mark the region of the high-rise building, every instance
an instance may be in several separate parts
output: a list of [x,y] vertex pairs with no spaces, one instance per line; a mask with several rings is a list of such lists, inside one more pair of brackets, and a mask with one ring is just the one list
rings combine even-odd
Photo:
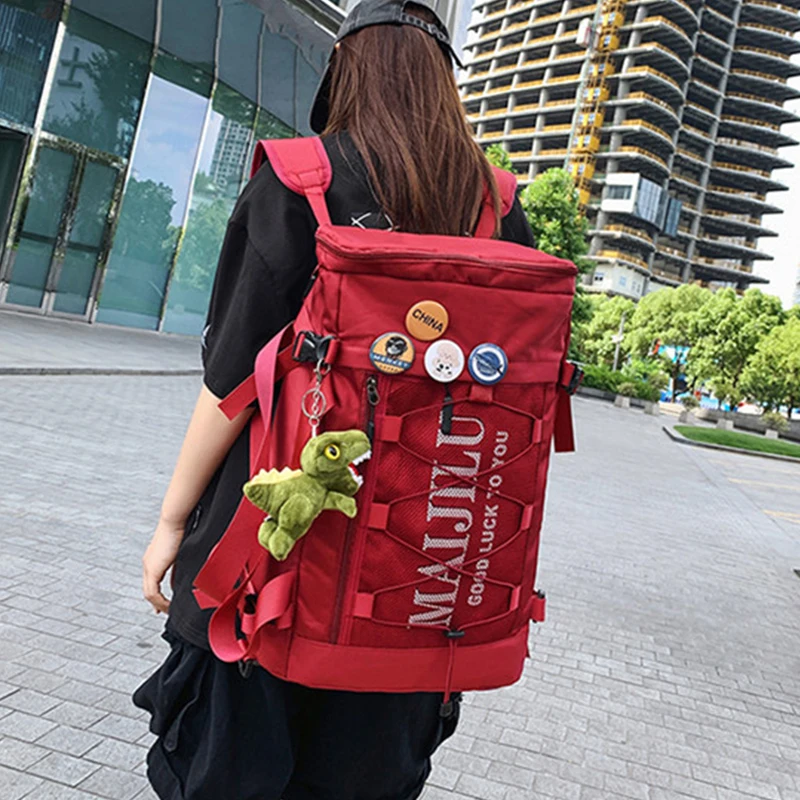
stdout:
[[575,178],[591,227],[591,256],[596,267],[588,279],[590,289],[636,297],[659,287],[692,281],[743,288],[766,280],[753,274],[754,261],[771,259],[757,248],[760,237],[773,236],[765,216],[782,211],[767,193],[786,189],[772,174],[775,169],[791,166],[779,149],[795,142],[781,131],[782,124],[799,118],[784,107],[786,101],[800,95],[786,80],[800,73],[800,66],[789,59],[800,50],[800,0],[557,0],[479,0],[475,3],[468,69],[462,81],[463,100],[481,144],[501,143],[509,152],[522,184],[550,167],[566,166]]

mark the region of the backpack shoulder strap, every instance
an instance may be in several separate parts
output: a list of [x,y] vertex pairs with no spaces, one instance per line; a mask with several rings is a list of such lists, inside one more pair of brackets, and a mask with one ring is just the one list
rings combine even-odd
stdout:
[[[506,217],[513,207],[517,189],[517,180],[516,176],[505,170],[493,167],[495,178],[497,182],[501,201],[501,216]],[[495,230],[494,210],[490,192],[486,192],[483,211],[474,235],[478,238],[491,238]]]
[[308,138],[262,140],[257,143],[251,175],[254,175],[266,159],[270,162],[278,178],[287,188],[305,197],[309,202],[319,225],[332,223],[325,199],[325,192],[329,189],[332,179],[332,167],[321,140],[317,136]]

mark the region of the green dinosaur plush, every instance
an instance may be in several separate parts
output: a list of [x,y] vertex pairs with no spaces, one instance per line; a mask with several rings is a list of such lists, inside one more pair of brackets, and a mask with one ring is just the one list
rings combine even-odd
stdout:
[[262,470],[244,486],[244,493],[248,500],[268,515],[260,527],[258,535],[259,541],[277,560],[285,560],[298,540],[307,532],[317,517],[325,510],[338,510],[353,519],[358,512],[354,496],[363,483],[363,478],[356,470],[356,466],[371,457],[371,446],[368,437],[360,429],[341,432],[328,432],[311,439],[301,452],[301,470]]

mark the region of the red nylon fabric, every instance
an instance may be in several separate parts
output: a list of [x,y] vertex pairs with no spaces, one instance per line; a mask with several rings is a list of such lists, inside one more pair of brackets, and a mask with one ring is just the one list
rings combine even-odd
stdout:
[[[570,398],[561,387],[572,373],[565,365],[576,271],[570,262],[497,240],[404,234],[336,227],[322,223],[317,234],[318,276],[293,328],[336,337],[323,387],[329,405],[320,430],[374,429],[373,456],[361,469],[365,482],[357,497],[359,513],[354,521],[334,512],[324,512],[284,563],[260,555],[252,546],[260,519],[246,500],[198,579],[197,588],[219,606],[208,636],[215,653],[228,660],[255,659],[276,676],[315,687],[359,691],[452,691],[493,688],[517,681],[526,653],[529,622],[544,619],[544,600],[534,590],[548,462],[554,436],[560,450],[571,446]],[[416,342],[415,364],[409,372],[391,376],[376,371],[369,359],[370,344],[382,333],[403,332],[406,312],[421,300],[435,300],[446,306],[451,320],[445,335],[469,354],[477,345],[493,341],[505,350],[510,366],[507,377],[493,387],[478,385],[466,372],[447,387],[430,379],[421,367],[428,344]],[[251,469],[294,467],[311,431],[299,408],[302,396],[314,383],[312,364],[296,364],[285,374],[274,419],[255,428],[263,437]],[[225,407],[232,413],[250,398],[255,384],[261,412],[271,410],[276,372],[290,337],[287,332],[258,358],[254,383],[246,384]],[[326,175],[325,164],[297,161],[318,157],[321,147],[276,141],[265,150],[280,174]],[[378,403],[369,402],[368,384],[377,389]]]

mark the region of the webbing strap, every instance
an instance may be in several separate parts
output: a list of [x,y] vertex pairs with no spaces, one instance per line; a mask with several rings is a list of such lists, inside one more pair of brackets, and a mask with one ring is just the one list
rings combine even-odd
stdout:
[[258,170],[265,158],[269,160],[279,180],[288,188],[298,194],[305,196],[311,206],[317,221],[320,225],[332,223],[325,199],[325,192],[329,189],[332,179],[332,167],[321,140],[317,137],[260,141],[257,146],[253,166],[253,175]]
[[[295,578],[294,572],[286,572],[273,579],[262,588],[258,594],[255,612],[251,614],[244,613],[244,609],[249,587],[245,581],[235,591],[231,592],[213,615],[209,624],[208,636],[211,649],[220,660],[231,663],[245,659],[249,653],[251,643],[260,629],[271,622],[278,621],[279,627],[287,627],[291,624],[288,619],[281,625],[281,618],[286,616],[290,608]],[[237,638],[237,616],[241,621],[241,628],[247,639]]]
[[[218,406],[229,420],[233,420],[258,399],[258,394],[255,373],[253,373],[220,402]],[[292,330],[291,325],[278,335],[283,336],[283,344],[277,357],[277,363],[274,378],[275,382],[279,381],[289,372],[300,364],[293,359],[292,347],[285,344]]]
[[541,623],[545,621],[546,599],[543,592],[539,591],[534,593],[531,610],[531,620],[537,623]]
[[[241,575],[243,564],[264,552],[257,540],[257,531],[264,514],[246,499],[242,498],[229,528],[214,548],[194,582],[195,596],[201,608],[220,606],[228,597],[235,582]],[[292,330],[288,325],[260,352],[256,362],[255,379],[258,385],[261,410],[260,416],[261,420],[260,442],[254,437],[251,423],[251,465],[261,463],[268,447],[279,355],[285,340]]]
[[[513,206],[516,195],[517,179],[513,174],[501,169],[493,167],[495,178],[497,183],[501,201],[501,217],[507,216]],[[492,199],[491,191],[486,190],[484,197],[483,210],[474,234],[475,238],[492,238],[495,232],[496,226],[495,208]]]
[[575,379],[579,377],[580,370],[576,365],[566,360],[562,362],[557,393],[554,427],[554,448],[557,453],[570,452],[575,451],[574,427],[572,415],[571,397],[573,392],[577,389],[577,384]]

